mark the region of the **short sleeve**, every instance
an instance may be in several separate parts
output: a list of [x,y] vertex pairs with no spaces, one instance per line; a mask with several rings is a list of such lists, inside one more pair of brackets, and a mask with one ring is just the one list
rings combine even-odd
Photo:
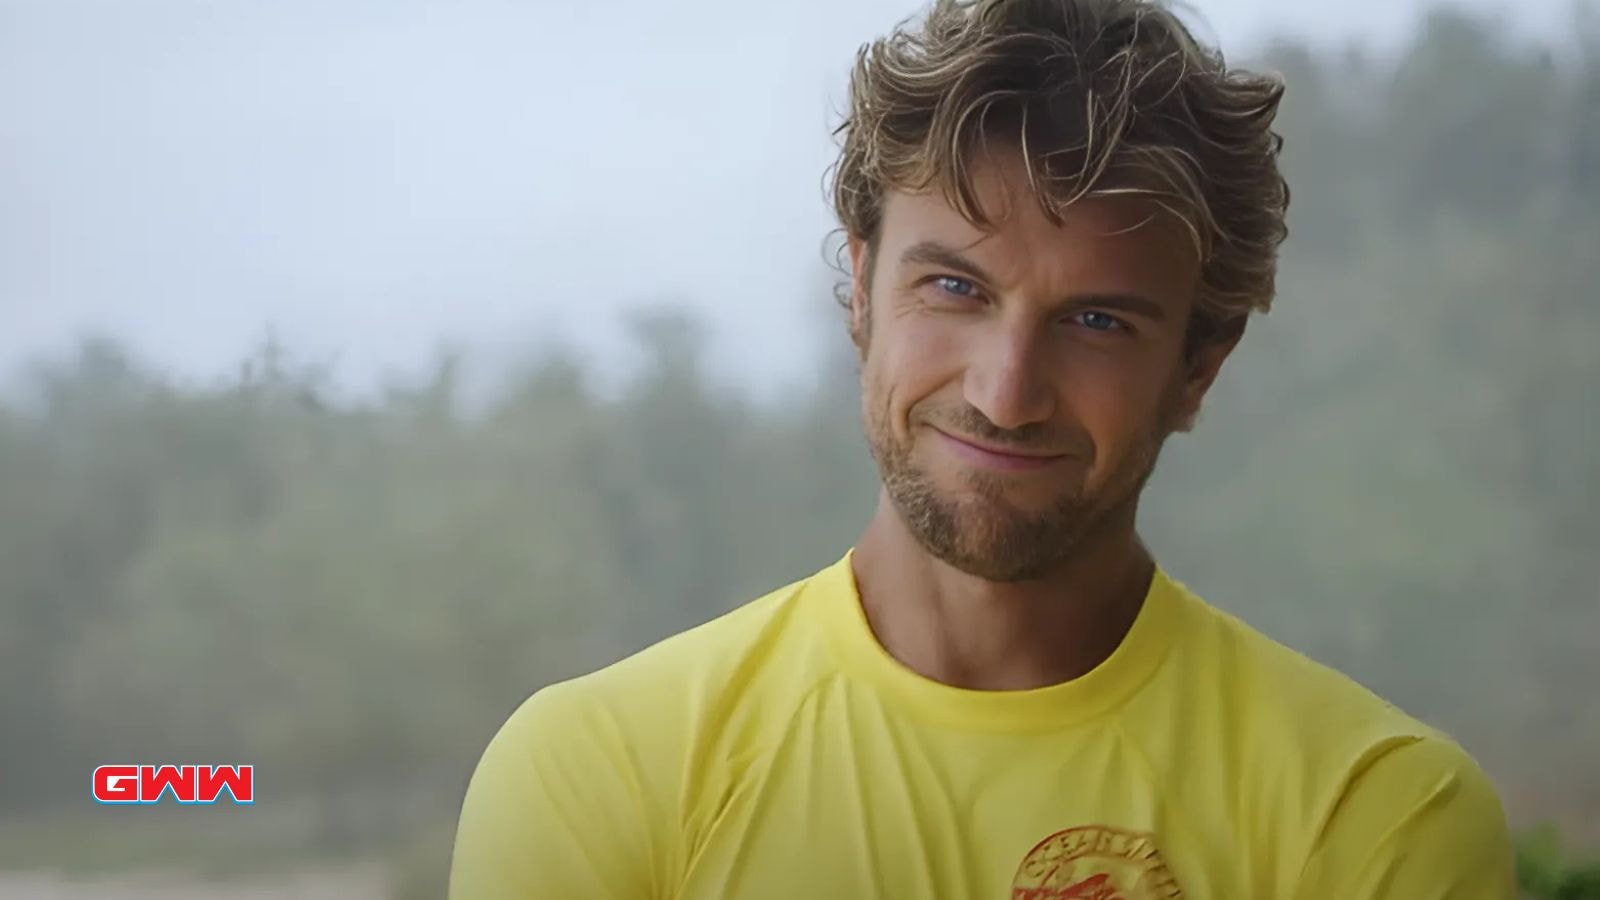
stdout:
[[1501,804],[1487,777],[1465,752],[1447,739],[1432,736],[1401,741],[1375,755],[1351,780],[1333,810],[1302,872],[1296,897],[1305,900],[1516,900],[1513,851]]
[[535,900],[584,897],[600,900],[646,900],[654,895],[650,812],[633,774],[625,743],[600,710],[563,684],[549,687],[529,698],[505,723],[486,748],[467,788],[458,824],[449,880],[449,900]]

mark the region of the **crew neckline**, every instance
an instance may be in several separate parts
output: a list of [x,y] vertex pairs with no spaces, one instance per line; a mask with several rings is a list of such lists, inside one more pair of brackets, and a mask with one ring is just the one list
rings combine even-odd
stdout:
[[1113,653],[1092,670],[1072,680],[1032,689],[991,691],[957,687],[933,680],[907,667],[880,644],[866,616],[852,566],[853,547],[841,559],[814,575],[810,585],[810,602],[846,673],[868,682],[894,702],[952,727],[992,731],[1039,731],[1079,724],[1120,706],[1155,672],[1171,647],[1181,612],[1177,586],[1157,564],[1136,620]]

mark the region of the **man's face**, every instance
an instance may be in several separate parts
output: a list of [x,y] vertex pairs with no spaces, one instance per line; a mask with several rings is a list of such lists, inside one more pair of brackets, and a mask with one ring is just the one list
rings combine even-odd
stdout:
[[1018,160],[981,169],[974,180],[978,197],[995,230],[976,229],[937,192],[889,194],[875,248],[853,238],[852,333],[862,354],[863,408],[869,440],[889,498],[924,549],[958,569],[998,583],[1039,578],[1072,556],[1085,539],[1116,522],[1128,523],[1167,434],[1191,419],[1232,342],[1185,354],[1185,334],[1199,277],[1198,261],[1182,225],[1147,201],[1130,198],[1085,199],[1067,209],[1061,226],[1052,225],[1035,203]]

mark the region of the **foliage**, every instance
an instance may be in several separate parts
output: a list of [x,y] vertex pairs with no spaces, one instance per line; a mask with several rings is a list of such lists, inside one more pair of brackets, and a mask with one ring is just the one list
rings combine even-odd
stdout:
[[1547,824],[1527,833],[1519,843],[1517,861],[1518,882],[1528,900],[1600,900],[1600,857],[1579,862],[1571,860],[1556,830]]
[[[587,368],[555,350],[535,359],[484,403],[464,402],[461,359],[445,358],[420,378],[363,401],[336,398],[327,378],[270,344],[225,384],[182,383],[103,339],[35,369],[0,406],[0,814],[37,817],[80,802],[91,766],[111,760],[247,760],[257,764],[263,794],[298,811],[260,840],[303,853],[385,853],[414,886],[435,877],[464,782],[489,735],[520,700],[540,685],[602,664],[832,561],[854,538],[876,501],[876,484],[859,430],[849,352],[826,361],[818,389],[763,407],[703,376],[695,322],[666,310],[633,322],[645,369],[616,396],[598,393]],[[1269,59],[1291,82],[1283,123],[1294,203],[1277,310],[1252,326],[1195,435],[1171,443],[1143,514],[1143,529],[1169,569],[1211,599],[1455,733],[1497,780],[1515,821],[1552,820],[1582,844],[1600,843],[1600,712],[1584,690],[1600,683],[1600,585],[1592,560],[1599,543],[1600,252],[1600,35],[1575,27],[1581,52],[1566,64],[1506,43],[1488,22],[1439,12],[1399,63],[1281,45]],[[1595,897],[1596,866],[1571,863],[1545,831],[1522,846],[1521,878],[1533,897]],[[819,275],[818,308],[832,304]]]

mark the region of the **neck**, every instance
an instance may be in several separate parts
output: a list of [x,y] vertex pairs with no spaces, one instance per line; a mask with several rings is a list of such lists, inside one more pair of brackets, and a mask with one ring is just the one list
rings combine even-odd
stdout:
[[982,690],[1022,690],[1060,683],[1082,676],[1109,657],[1125,636],[1142,606],[1155,564],[1134,530],[1135,505],[1113,514],[1055,570],[1037,580],[1000,584],[964,573],[931,556],[912,535],[886,495],[851,556],[865,614],[879,643],[902,664],[930,679],[958,687]]

